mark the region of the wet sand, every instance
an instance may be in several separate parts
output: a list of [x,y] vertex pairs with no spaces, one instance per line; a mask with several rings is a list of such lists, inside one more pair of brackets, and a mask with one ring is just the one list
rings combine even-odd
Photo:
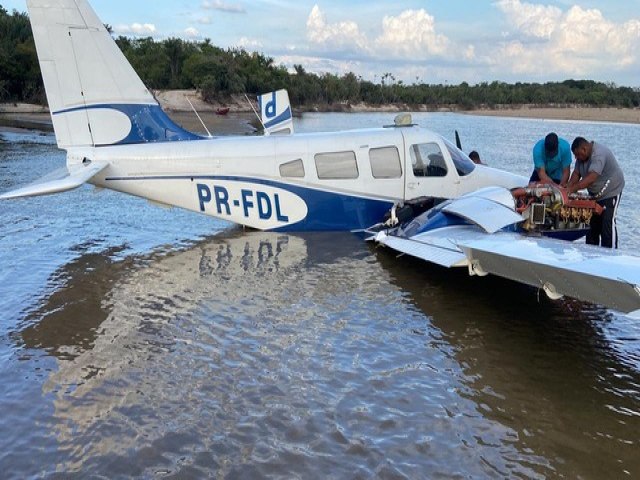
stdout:
[[197,112],[202,120],[201,122],[193,111],[166,111],[172,120],[187,130],[204,135],[208,134],[202,124],[203,123],[212,135],[251,134],[257,132],[251,123],[256,118],[254,114],[245,112],[233,113],[229,113],[225,115],[218,115],[212,112]]

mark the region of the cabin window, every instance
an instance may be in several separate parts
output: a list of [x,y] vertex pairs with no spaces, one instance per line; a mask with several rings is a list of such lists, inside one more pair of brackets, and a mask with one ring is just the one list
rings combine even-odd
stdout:
[[343,152],[319,153],[314,156],[318,178],[320,179],[353,179],[358,178],[358,170],[354,151],[345,151]]
[[425,143],[413,145],[410,150],[413,172],[416,177],[444,177],[447,173],[447,167],[443,153],[437,143]]
[[281,164],[279,167],[281,177],[303,178],[305,175],[304,167],[303,163],[301,159],[298,159]]
[[471,161],[468,156],[457,147],[450,142],[446,139],[442,138],[450,154],[457,172],[461,176],[465,176],[472,172],[475,168],[476,164]]
[[398,178],[402,176],[401,164],[398,149],[394,146],[389,147],[373,148],[369,150],[369,158],[373,177],[378,179],[391,178]]

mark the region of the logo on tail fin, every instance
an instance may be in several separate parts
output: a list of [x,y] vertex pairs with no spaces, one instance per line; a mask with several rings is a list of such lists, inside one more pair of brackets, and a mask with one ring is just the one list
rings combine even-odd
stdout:
[[261,120],[265,131],[265,135],[276,134],[289,134],[294,132],[293,125],[292,114],[287,91],[283,89],[257,96],[261,112]]

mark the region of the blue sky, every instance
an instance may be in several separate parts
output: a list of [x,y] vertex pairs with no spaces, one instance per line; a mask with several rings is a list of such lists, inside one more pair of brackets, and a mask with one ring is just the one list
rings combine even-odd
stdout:
[[[391,73],[397,81],[456,84],[465,81],[473,85],[482,81],[529,82],[557,81],[569,78],[585,78],[636,87],[640,86],[640,0],[552,0],[544,1],[528,0],[352,0],[348,1],[324,0],[195,0],[91,0],[91,4],[103,22],[111,25],[117,34],[152,36],[160,40],[171,36],[197,40],[208,38],[216,45],[224,48],[238,46],[273,57],[277,64],[302,64],[308,72],[341,74],[351,71],[369,80],[379,81],[383,74]],[[26,11],[26,1],[0,1],[6,10]]]

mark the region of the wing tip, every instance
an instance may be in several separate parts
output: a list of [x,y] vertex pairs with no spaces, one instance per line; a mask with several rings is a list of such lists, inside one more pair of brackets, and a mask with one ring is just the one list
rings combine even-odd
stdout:
[[635,320],[640,320],[640,309],[638,309],[633,311],[632,311],[625,314],[627,316]]

